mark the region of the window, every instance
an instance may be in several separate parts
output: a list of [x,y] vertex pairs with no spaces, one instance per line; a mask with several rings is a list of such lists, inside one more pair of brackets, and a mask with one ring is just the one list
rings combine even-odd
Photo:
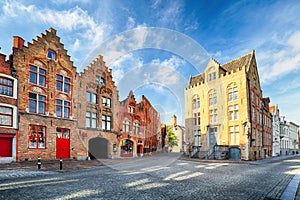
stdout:
[[217,123],[218,119],[217,118],[217,109],[213,109],[211,110],[210,111],[210,123]]
[[105,84],[105,81],[103,77],[96,76],[96,83],[103,85]]
[[128,108],[128,112],[131,113],[135,113],[135,108],[133,106],[129,106]]
[[12,126],[13,124],[13,110],[12,108],[0,106],[0,126]]
[[97,104],[97,94],[95,94],[90,92],[86,92],[86,100],[87,102]]
[[51,59],[52,60],[56,60],[56,52],[52,51],[53,50],[48,50],[47,57]]
[[97,113],[87,112],[86,113],[86,127],[89,128],[97,128]]
[[229,127],[230,135],[230,145],[239,145],[239,126],[231,126]]
[[56,75],[56,89],[60,91],[62,91],[66,93],[69,93],[70,91],[70,78],[64,77],[60,75]]
[[130,122],[126,120],[124,121],[123,122],[123,132],[128,133],[130,129]]
[[58,117],[69,118],[70,116],[70,102],[57,99],[56,102],[56,116]]
[[70,130],[69,129],[61,128],[57,128],[56,131],[56,137],[59,138],[69,139],[70,137]]
[[13,81],[11,80],[6,78],[0,77],[0,94],[9,96],[13,96]]
[[238,104],[233,104],[235,105],[230,105],[229,108],[229,117],[230,121],[237,120],[238,120]]
[[193,98],[193,109],[197,109],[200,108],[200,98],[197,96]]
[[200,124],[200,112],[196,113],[194,113],[194,124],[195,126],[199,126]]
[[133,123],[134,129],[134,134],[138,134],[139,132],[139,124],[136,122]]
[[234,88],[229,88],[228,91],[228,99],[229,101],[233,101],[238,99],[238,88],[236,87],[232,87]]
[[29,112],[33,113],[44,114],[45,114],[46,110],[46,97],[38,94],[30,93],[29,94]]
[[42,148],[43,149],[45,148],[46,140],[46,128],[45,126],[35,125],[30,125],[29,128],[29,148],[33,148],[38,149]]
[[102,130],[112,131],[110,130],[112,129],[111,122],[111,116],[103,115],[102,116]]
[[106,97],[102,97],[102,106],[104,107],[111,108],[111,99]]
[[30,83],[32,83],[37,84],[41,86],[45,86],[46,84],[46,70],[42,69],[38,67],[32,66],[30,66],[30,81],[29,79]]
[[211,72],[213,73],[209,73],[208,76],[208,81],[211,81],[216,79],[216,72]]
[[217,96],[215,92],[214,92],[210,94],[209,95],[210,106],[216,105],[217,103]]

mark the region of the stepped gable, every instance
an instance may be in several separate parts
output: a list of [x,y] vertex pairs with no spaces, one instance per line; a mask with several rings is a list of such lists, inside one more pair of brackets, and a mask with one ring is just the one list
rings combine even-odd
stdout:
[[205,78],[204,80],[204,74],[198,74],[200,75],[192,76],[190,78],[190,83],[189,84],[190,86],[195,85],[199,83],[204,82]]
[[228,72],[235,71],[239,68],[244,66],[248,66],[248,65],[250,62],[252,55],[252,53],[251,53],[249,54],[248,54],[233,60],[229,62],[222,65],[221,64],[222,69],[226,70]]

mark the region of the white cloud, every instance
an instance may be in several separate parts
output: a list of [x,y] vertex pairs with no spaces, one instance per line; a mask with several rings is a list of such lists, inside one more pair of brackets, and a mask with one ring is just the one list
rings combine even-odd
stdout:
[[110,31],[110,26],[103,24],[99,24],[90,16],[89,16],[88,12],[77,6],[73,8],[66,10],[59,10],[61,11],[45,8],[37,7],[34,5],[25,5],[16,1],[6,1],[3,7],[4,15],[7,18],[20,18],[28,20],[32,23],[36,23],[49,24],[49,25],[69,32],[80,31],[79,36],[82,38],[77,39],[76,43],[80,42],[80,39],[85,40],[85,43],[81,43],[81,45],[85,44],[88,46],[96,42],[102,42],[104,35],[104,31]]
[[78,50],[79,49],[81,45],[80,40],[76,39],[72,47],[71,46],[71,51],[73,51],[73,52]]
[[161,66],[170,67],[174,69],[175,69],[186,64],[186,62],[182,59],[178,57],[173,55],[171,58],[164,60],[162,62],[158,59],[154,59],[152,60],[152,64],[161,65]]
[[136,23],[134,18],[132,17],[128,17],[127,24],[126,25],[127,29],[131,29],[134,28],[134,27]]
[[59,5],[64,4],[79,3],[89,3],[92,1],[90,0],[51,0],[51,2],[53,2],[55,4]]
[[[273,48],[269,48],[269,50],[260,53],[259,58],[259,62],[261,62],[260,69],[260,77],[262,83],[269,84],[286,75],[293,72],[298,69],[300,69],[300,32],[295,32],[287,38],[280,40],[273,40],[271,41]],[[281,46],[279,47],[276,46]]]

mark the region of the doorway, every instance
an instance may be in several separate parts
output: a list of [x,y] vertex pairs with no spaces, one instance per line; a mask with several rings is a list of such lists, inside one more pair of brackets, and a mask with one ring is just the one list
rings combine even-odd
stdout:
[[64,158],[70,158],[70,131],[69,129],[61,128],[57,128],[56,131],[56,157],[57,159]]

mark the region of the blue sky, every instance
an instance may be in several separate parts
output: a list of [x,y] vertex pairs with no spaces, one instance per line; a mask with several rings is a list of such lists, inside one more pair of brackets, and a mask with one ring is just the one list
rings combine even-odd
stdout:
[[299,104],[300,74],[300,1],[229,1],[217,0],[213,1],[173,0],[50,0],[46,1],[34,0],[2,0],[0,4],[0,53],[11,54],[12,36],[17,35],[23,37],[26,42],[30,42],[50,27],[55,28],[79,73],[99,54],[103,54],[105,62],[113,71],[113,77],[118,87],[121,101],[133,90],[137,100],[143,94],[150,100],[152,104],[161,114],[161,121],[170,123],[170,117],[175,114],[178,119],[178,124],[184,125],[184,113],[183,90],[188,84],[189,77],[203,72],[209,58],[212,57],[222,64],[255,50],[261,83],[264,97],[270,97],[272,105],[278,104],[282,115],[286,116],[287,120],[300,124],[300,108]]

